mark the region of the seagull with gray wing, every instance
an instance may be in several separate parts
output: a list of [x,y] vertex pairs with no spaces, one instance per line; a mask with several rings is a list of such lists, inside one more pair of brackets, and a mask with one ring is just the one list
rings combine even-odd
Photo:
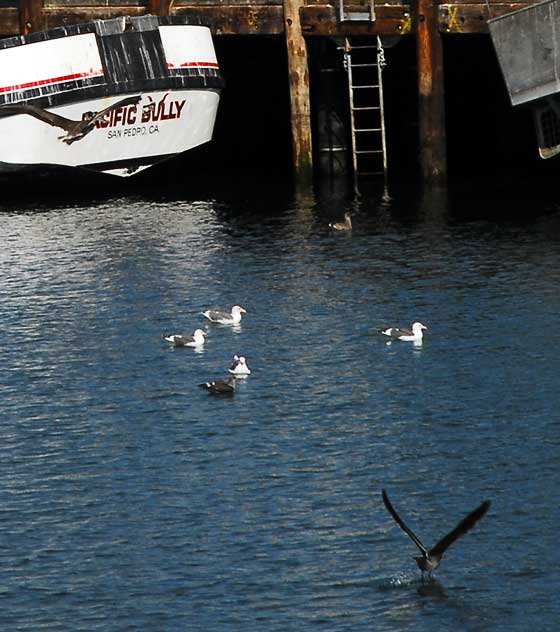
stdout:
[[435,546],[428,550],[416,535],[404,522],[397,513],[391,503],[385,490],[383,488],[382,493],[382,497],[386,508],[402,530],[408,535],[421,552],[421,556],[414,557],[422,574],[422,580],[424,580],[424,572],[427,572],[430,579],[432,578],[432,573],[440,564],[443,556],[448,547],[452,544],[460,537],[466,533],[485,515],[491,504],[488,500],[484,501],[481,505],[471,512],[450,532],[438,541]]
[[101,120],[111,111],[128,106],[137,104],[141,99],[141,94],[123,99],[104,109],[98,112],[84,112],[82,120],[75,120],[67,118],[29,103],[19,103],[0,106],[0,115],[10,115],[27,114],[54,127],[58,127],[64,130],[66,134],[58,138],[69,145],[76,141],[80,140],[93,130],[97,122]]

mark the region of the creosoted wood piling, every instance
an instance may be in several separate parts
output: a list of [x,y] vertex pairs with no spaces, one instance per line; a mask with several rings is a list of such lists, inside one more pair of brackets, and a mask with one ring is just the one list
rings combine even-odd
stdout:
[[26,35],[32,32],[43,30],[44,26],[43,17],[43,0],[20,0],[21,7],[19,15],[20,21],[20,33]]
[[444,83],[442,42],[438,27],[438,6],[431,0],[418,0],[415,17],[416,21],[417,66],[419,105],[419,130],[420,164],[423,182],[428,186],[441,187],[446,186],[447,174]]
[[288,62],[290,94],[292,139],[294,169],[300,182],[311,181],[313,168],[311,126],[311,116],[309,82],[309,69],[306,43],[302,31],[299,14],[300,9],[303,5],[303,0],[284,0],[284,30],[286,39]]

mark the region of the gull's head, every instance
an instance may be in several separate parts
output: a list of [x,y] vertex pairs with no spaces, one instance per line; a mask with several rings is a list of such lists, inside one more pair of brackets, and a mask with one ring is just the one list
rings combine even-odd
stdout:
[[238,305],[234,305],[232,308],[232,314],[238,313],[237,314],[243,313],[247,313],[247,310],[242,307]]
[[428,329],[427,326],[426,326],[420,322],[419,323],[418,321],[413,323],[412,328],[413,332],[419,332],[423,330],[427,330]]
[[194,332],[193,337],[198,338],[203,338],[207,336],[208,334],[204,330],[200,329],[196,329]]

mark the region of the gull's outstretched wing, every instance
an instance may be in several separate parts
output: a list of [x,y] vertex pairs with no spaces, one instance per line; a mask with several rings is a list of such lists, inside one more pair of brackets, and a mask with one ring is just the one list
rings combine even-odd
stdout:
[[424,556],[428,556],[428,551],[416,535],[404,522],[397,513],[391,503],[385,490],[383,488],[382,493],[383,501],[387,509],[397,523],[401,528],[412,540],[420,550]]
[[71,131],[77,122],[73,120],[48,111],[32,104],[20,103],[22,104],[9,104],[0,107],[0,114],[28,114],[54,127],[58,127],[67,131]]
[[441,557],[446,550],[452,543],[471,529],[485,514],[491,505],[490,501],[486,500],[478,507],[470,513],[449,533],[438,541],[433,548],[429,551],[429,555],[439,556]]
[[96,113],[90,122],[90,123],[94,123],[99,120],[103,118],[106,114],[114,110],[119,108],[137,104],[141,99],[141,94],[136,96],[128,97],[119,101],[108,107]]

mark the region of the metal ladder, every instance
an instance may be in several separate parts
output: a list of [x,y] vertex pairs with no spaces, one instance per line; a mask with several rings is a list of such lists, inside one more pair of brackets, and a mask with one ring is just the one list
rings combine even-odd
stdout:
[[352,45],[349,38],[345,38],[344,52],[344,67],[347,72],[349,96],[353,165],[355,177],[371,175],[383,175],[386,183],[387,177],[387,153],[383,95],[382,71],[385,65],[384,51],[379,36],[376,45]]
[[365,0],[362,5],[358,0],[356,0],[356,5],[352,5],[353,10],[347,10],[344,4],[344,0],[339,0],[339,14],[338,18],[340,22],[353,21],[368,21],[373,22],[376,20],[375,11],[375,0]]

